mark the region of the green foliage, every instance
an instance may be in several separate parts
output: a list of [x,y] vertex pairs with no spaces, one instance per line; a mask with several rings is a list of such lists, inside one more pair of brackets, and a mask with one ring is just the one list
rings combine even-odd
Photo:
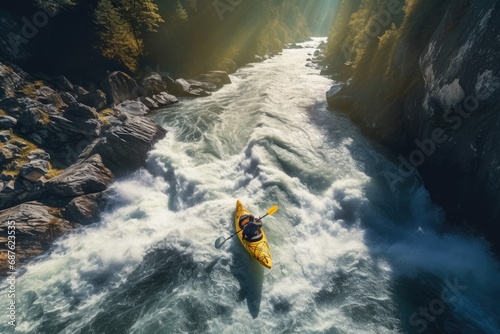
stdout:
[[94,14],[94,19],[96,23],[100,28],[99,33],[102,54],[106,57],[116,60],[124,65],[133,72],[137,67],[139,57],[143,55],[143,41],[141,37],[144,32],[155,32],[158,27],[159,23],[164,22],[158,12],[158,6],[150,0],[139,1],[133,0],[121,0],[112,2],[111,0],[100,0]]
[[76,1],[74,0],[34,0],[36,6],[50,13],[57,14],[60,10],[64,8],[68,8],[76,5]]

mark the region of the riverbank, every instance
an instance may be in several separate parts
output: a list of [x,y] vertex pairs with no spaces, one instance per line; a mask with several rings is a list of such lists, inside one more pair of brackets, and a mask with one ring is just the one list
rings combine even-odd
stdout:
[[[187,80],[181,78],[175,79],[152,72],[137,80],[122,72],[112,72],[105,77],[100,85],[89,84],[85,87],[73,84],[66,77],[32,76],[13,64],[0,63],[0,202],[0,275],[5,275],[9,264],[7,260],[10,241],[15,240],[16,268],[20,267],[30,259],[49,249],[53,241],[67,232],[82,225],[91,224],[97,221],[111,194],[108,189],[115,179],[129,174],[143,165],[148,152],[156,142],[166,136],[166,131],[147,116],[156,109],[179,103],[176,96],[203,97],[231,82],[226,72],[212,71]],[[15,238],[9,238],[7,222],[15,222]]]

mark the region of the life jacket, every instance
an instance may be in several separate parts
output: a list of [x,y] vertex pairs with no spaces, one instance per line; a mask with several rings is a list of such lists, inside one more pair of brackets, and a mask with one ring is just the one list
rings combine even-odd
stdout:
[[255,218],[251,215],[245,215],[240,218],[239,224],[243,232],[243,239],[250,241],[257,241],[261,239],[263,235],[259,225],[255,224],[253,219],[251,218]]

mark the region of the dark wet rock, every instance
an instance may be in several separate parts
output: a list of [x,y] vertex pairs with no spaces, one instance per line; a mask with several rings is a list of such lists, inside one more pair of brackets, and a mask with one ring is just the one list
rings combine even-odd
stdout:
[[95,90],[97,91],[89,92],[86,94],[78,95],[77,101],[85,105],[92,107],[96,109],[101,109],[105,106],[107,102],[106,95],[103,91],[99,90]]
[[153,98],[153,99],[158,105],[159,106],[166,106],[177,103],[180,101],[173,95],[169,94],[165,92],[162,92],[162,93],[154,95]]
[[4,116],[0,115],[0,130],[10,129],[14,127],[17,124],[17,120],[13,117],[9,116]]
[[66,206],[63,214],[64,218],[74,222],[84,225],[91,224],[99,221],[101,212],[106,206],[109,200],[109,196],[104,192],[80,196],[75,198]]
[[138,96],[139,88],[135,80],[134,80],[128,75],[119,71],[117,71],[112,73],[108,74],[103,88],[108,97],[108,101],[112,102],[116,105],[128,100],[135,100]]
[[167,85],[159,74],[155,72],[152,72],[146,77],[142,80],[142,87],[146,90],[147,96],[151,97],[155,94],[158,94],[162,92],[166,92],[167,90]]
[[124,113],[136,116],[143,116],[148,114],[149,110],[149,109],[146,105],[139,101],[133,101],[129,100],[121,103],[115,107],[115,109],[122,113]]
[[104,191],[110,184],[112,180],[112,173],[103,163],[101,156],[95,154],[84,160],[76,163],[66,169],[59,175],[49,180],[45,184],[45,188],[48,194],[63,197],[74,197]]
[[[0,247],[7,250],[7,240],[8,222],[15,222],[16,240],[16,267],[26,263],[27,259],[35,256],[49,249],[54,240],[78,225],[71,223],[60,217],[58,208],[49,207],[37,202],[27,202],[5,210],[0,211],[0,220],[5,223],[0,225]],[[2,260],[0,264],[0,271],[4,271],[8,262]]]
[[[35,159],[23,165],[20,170],[19,176],[31,182],[36,182],[49,171],[50,167],[48,161],[39,159]],[[24,184],[29,191],[29,185]]]
[[154,144],[166,135],[166,130],[161,127],[148,118],[130,116],[123,125],[111,128],[104,138],[99,140],[86,155],[97,153],[101,155],[105,165],[115,174],[121,174],[135,170],[144,165],[147,154]]

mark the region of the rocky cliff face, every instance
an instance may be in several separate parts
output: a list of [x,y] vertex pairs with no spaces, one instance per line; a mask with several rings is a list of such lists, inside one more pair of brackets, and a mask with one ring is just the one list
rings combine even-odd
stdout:
[[[400,167],[398,175],[386,175],[389,185],[393,186],[418,170],[423,177],[426,185],[437,202],[445,207],[450,221],[480,227],[483,233],[498,246],[500,238],[495,232],[500,221],[500,136],[500,55],[500,4],[494,0],[458,0],[450,2],[439,24],[424,47],[419,49],[410,41],[404,39],[396,46],[391,67],[393,85],[399,83],[412,88],[401,98],[388,100],[375,110],[369,110],[367,106],[381,105],[376,95],[366,92],[358,85],[350,85],[332,90],[329,96],[331,107],[351,106],[345,110],[366,132],[382,142],[395,146],[404,142],[399,159]],[[418,82],[413,85],[409,82],[413,77],[408,73],[414,64],[418,70]]]

